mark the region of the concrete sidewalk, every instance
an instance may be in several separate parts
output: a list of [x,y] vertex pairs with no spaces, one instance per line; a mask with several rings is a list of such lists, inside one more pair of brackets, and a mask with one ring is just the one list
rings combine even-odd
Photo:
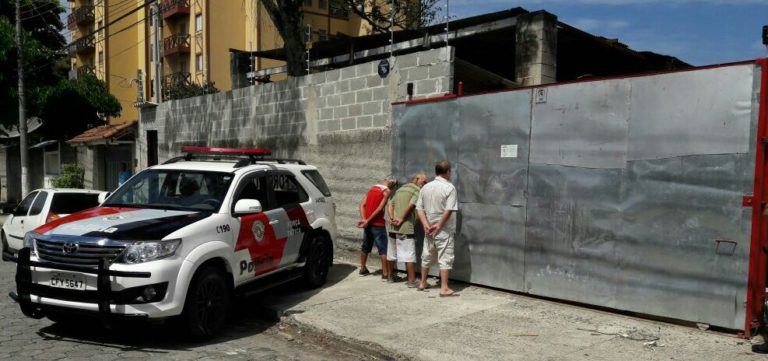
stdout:
[[296,293],[289,288],[275,290],[258,298],[259,302],[283,315],[286,322],[309,328],[344,340],[367,345],[394,359],[436,360],[723,360],[765,359],[764,355],[752,354],[750,342],[732,335],[641,319],[476,287],[451,284],[454,289],[461,291],[461,297],[439,298],[437,289],[420,292],[406,287],[404,283],[389,284],[382,282],[379,275],[359,277],[355,266],[338,262],[332,267],[328,286],[311,292]]

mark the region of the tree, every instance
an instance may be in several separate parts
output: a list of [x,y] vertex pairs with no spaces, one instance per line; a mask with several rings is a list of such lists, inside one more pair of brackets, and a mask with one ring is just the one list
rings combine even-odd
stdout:
[[[380,33],[387,32],[391,29],[413,29],[425,26],[433,23],[440,8],[437,4],[442,0],[395,0],[395,12],[394,21],[391,21],[391,8],[392,0],[344,0],[344,5],[354,13],[370,24],[372,33]],[[283,40],[287,66],[288,76],[300,76],[306,74],[305,51],[306,51],[303,36],[303,20],[302,5],[306,2],[303,0],[260,0],[272,20]]]
[[106,84],[91,74],[87,74],[75,80],[63,79],[56,86],[47,88],[40,95],[41,103],[40,116],[43,120],[44,126],[42,131],[48,138],[63,139],[69,139],[92,127],[104,124],[104,116],[119,116],[122,108],[118,100],[108,92]]
[[[57,0],[22,0],[21,12],[24,44],[25,75],[27,94],[27,116],[39,115],[46,87],[54,86],[66,75],[68,58],[64,49],[65,41],[61,33],[63,26],[59,17],[64,10]],[[0,117],[0,125],[18,125],[18,100],[17,53],[15,43],[15,0],[0,0],[0,104],[4,104]]]
[[[442,9],[437,5],[443,0],[344,0],[346,7],[369,24],[373,33],[385,33],[390,31],[390,29],[414,29],[427,26],[433,24],[437,17],[437,13]],[[394,10],[392,5],[394,2]]]
[[[43,119],[44,127],[38,133],[50,139],[67,139],[75,136],[92,126],[104,124],[104,116],[115,116],[120,114],[121,107],[117,99],[109,93],[104,83],[92,75],[87,75],[76,80],[67,79],[69,67],[69,56],[66,51],[65,40],[61,34],[63,27],[60,16],[64,11],[58,0],[22,0],[22,21],[24,44],[25,77],[27,106],[26,113],[28,117],[36,116]],[[17,59],[15,41],[15,0],[0,0],[0,104],[4,105],[0,114],[0,124],[8,127],[18,125]]]
[[305,2],[304,0],[259,0],[266,10],[283,40],[287,66],[287,72],[289,76],[300,76],[305,74],[305,61],[304,59],[305,47],[303,39],[303,16],[302,7]]

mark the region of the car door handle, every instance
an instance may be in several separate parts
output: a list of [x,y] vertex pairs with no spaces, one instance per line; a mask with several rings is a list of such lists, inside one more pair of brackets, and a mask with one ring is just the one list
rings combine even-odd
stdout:
[[279,223],[279,220],[273,220],[269,221],[269,224],[272,225]]

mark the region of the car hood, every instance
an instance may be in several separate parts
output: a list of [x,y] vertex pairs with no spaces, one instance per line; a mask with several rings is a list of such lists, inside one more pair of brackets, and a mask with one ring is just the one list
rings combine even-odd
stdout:
[[174,231],[208,217],[212,213],[202,212],[130,208],[102,207],[97,207],[69,215],[34,229],[36,233],[44,235],[59,235],[96,237],[120,240],[160,240]]

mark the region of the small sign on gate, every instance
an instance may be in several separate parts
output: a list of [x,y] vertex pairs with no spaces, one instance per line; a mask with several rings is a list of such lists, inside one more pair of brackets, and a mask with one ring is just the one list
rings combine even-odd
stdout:
[[500,154],[501,158],[517,158],[518,156],[518,145],[514,144],[515,145],[501,145],[501,149]]

